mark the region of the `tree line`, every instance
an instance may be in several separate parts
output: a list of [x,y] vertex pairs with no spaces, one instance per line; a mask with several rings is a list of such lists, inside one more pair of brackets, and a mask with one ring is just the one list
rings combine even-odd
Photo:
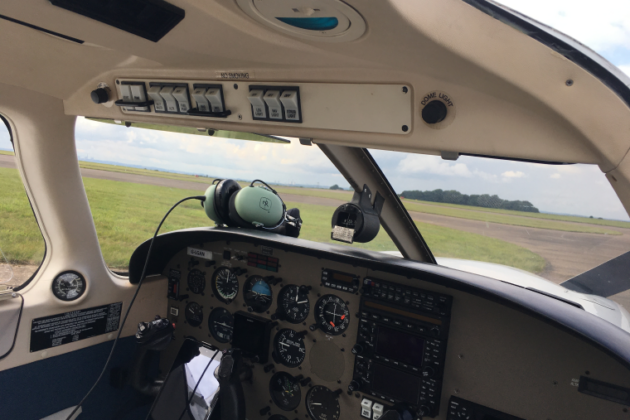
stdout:
[[404,191],[399,195],[403,198],[433,202],[465,205],[488,208],[512,210],[526,212],[539,213],[539,211],[533,204],[528,201],[514,200],[504,200],[495,195],[484,194],[480,195],[467,195],[454,190],[445,191],[441,189],[437,189],[432,191],[420,191],[416,190],[410,191]]

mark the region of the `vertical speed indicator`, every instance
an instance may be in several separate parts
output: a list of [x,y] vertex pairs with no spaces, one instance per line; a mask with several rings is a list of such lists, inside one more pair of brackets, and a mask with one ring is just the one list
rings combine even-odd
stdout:
[[350,317],[349,310],[345,302],[340,297],[330,294],[321,297],[317,302],[315,308],[315,315],[318,327],[328,334],[337,335],[344,333],[348,328],[350,321]]

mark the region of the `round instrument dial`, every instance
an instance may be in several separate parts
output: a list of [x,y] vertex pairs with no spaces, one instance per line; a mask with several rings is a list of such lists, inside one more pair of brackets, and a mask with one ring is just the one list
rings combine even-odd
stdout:
[[214,272],[211,285],[215,296],[221,301],[225,303],[231,303],[236,297],[238,295],[239,287],[238,277],[234,274],[230,268],[226,267],[220,267]]
[[315,315],[318,327],[325,332],[332,335],[339,335],[346,331],[350,322],[350,316],[348,307],[342,299],[334,295],[330,294],[322,297],[317,301],[315,309]]
[[188,275],[188,287],[191,292],[197,294],[203,294],[206,284],[205,275],[206,274],[197,269],[192,269]]
[[195,302],[191,302],[186,305],[185,312],[185,318],[189,325],[196,327],[202,324],[203,320],[203,310],[202,306]]
[[52,287],[53,294],[59,299],[65,301],[72,301],[77,299],[82,296],[86,289],[86,282],[82,275],[73,271],[69,271],[60,274],[53,280]]
[[209,315],[208,323],[211,334],[216,340],[222,343],[227,343],[232,340],[234,321],[232,314],[224,308],[215,308]]
[[307,411],[310,416],[313,420],[338,420],[340,416],[340,405],[336,394],[328,388],[320,385],[315,385],[308,392],[305,400]]
[[249,277],[244,286],[244,299],[249,308],[256,312],[261,313],[269,309],[273,301],[271,287],[261,276],[255,275],[250,277]]
[[289,285],[284,287],[283,287],[278,296],[278,307],[281,313],[288,322],[296,324],[300,323],[306,320],[310,311],[310,303],[308,299],[308,292],[302,287],[295,285]]
[[272,376],[269,386],[270,392],[272,399],[277,406],[283,410],[287,411],[291,411],[299,406],[301,399],[301,389],[298,380],[288,373],[284,372],[278,372]]
[[297,367],[304,361],[306,350],[302,335],[291,329],[282,329],[275,334],[274,343],[274,358],[278,362],[288,367]]

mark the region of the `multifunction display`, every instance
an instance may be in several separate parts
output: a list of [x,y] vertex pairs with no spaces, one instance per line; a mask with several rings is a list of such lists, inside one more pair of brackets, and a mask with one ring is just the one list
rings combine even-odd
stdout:
[[438,416],[452,297],[370,278],[363,280],[363,294],[361,300],[358,341],[351,351],[356,355],[353,380],[349,387],[352,392],[358,390],[392,403],[406,403],[419,418]]

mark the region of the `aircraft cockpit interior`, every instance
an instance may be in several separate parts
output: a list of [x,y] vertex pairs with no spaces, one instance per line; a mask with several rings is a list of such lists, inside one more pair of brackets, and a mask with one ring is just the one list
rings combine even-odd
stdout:
[[[630,135],[630,10],[625,5],[593,7],[594,22],[610,16],[610,25],[626,35],[598,34],[615,43],[617,62],[561,25],[581,5],[553,0],[532,17],[518,11],[519,0],[48,0],[20,0],[0,3],[0,356],[0,419],[18,420],[630,420]],[[543,19],[561,5],[571,12],[556,12],[557,27]]]

